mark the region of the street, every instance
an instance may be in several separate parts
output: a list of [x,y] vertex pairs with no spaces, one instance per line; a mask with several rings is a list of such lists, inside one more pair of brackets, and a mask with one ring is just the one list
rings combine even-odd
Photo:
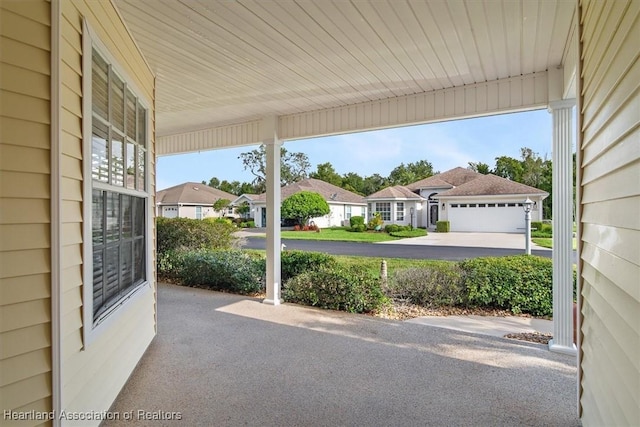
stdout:
[[[297,250],[323,252],[335,255],[345,255],[388,258],[423,259],[454,260],[460,260],[477,257],[515,255],[524,253],[525,250],[493,248],[467,247],[443,246],[378,244],[350,242],[303,240],[287,240],[283,239],[282,242],[288,250]],[[266,238],[248,237],[243,248],[250,249],[266,249]],[[532,250],[532,254],[550,258],[553,251],[545,250]]]

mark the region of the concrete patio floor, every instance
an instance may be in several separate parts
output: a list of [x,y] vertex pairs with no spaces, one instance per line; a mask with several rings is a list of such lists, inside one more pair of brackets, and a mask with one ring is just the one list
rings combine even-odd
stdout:
[[[228,426],[487,426],[540,425],[571,426],[580,425],[576,412],[576,370],[574,357],[549,352],[545,346],[462,332],[408,322],[394,321],[285,304],[277,307],[262,304],[260,300],[198,289],[161,284],[158,288],[158,334],[111,409],[120,413],[133,411],[133,421],[105,421],[104,426],[133,425]],[[170,420],[138,419],[138,411],[147,411],[147,417],[174,418]]]

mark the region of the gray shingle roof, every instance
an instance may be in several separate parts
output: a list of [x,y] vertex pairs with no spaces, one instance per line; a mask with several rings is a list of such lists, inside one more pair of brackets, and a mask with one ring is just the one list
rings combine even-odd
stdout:
[[536,188],[519,183],[491,174],[486,175],[478,174],[479,176],[472,180],[452,189],[439,193],[437,197],[446,196],[472,196],[495,195],[512,195],[519,194],[542,195],[546,197],[548,193]]
[[179,203],[188,204],[213,205],[219,199],[226,199],[231,201],[237,198],[235,195],[213,188],[201,183],[189,182],[162,190],[157,192],[156,198],[156,202],[160,204],[175,204]]
[[404,186],[398,186],[388,187],[381,190],[366,197],[367,200],[378,199],[399,199],[420,200],[424,200],[424,198],[410,190],[410,189]]
[[460,167],[457,167],[448,171],[441,173],[432,176],[408,185],[407,186],[409,189],[415,191],[424,188],[448,188],[457,187],[465,183],[473,180],[483,175],[474,171]]
[[[304,191],[315,192],[324,197],[327,202],[333,202],[357,204],[366,204],[366,200],[362,196],[318,179],[309,178],[286,186],[281,188],[281,199],[283,200],[292,195]],[[255,197],[255,201],[266,201],[266,192]]]

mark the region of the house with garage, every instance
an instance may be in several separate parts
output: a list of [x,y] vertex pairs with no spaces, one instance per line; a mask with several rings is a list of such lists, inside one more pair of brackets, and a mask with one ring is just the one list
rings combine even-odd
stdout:
[[366,197],[371,212],[379,212],[384,222],[390,224],[409,225],[434,229],[438,220],[450,222],[450,231],[471,232],[524,232],[524,219],[523,202],[527,198],[533,201],[531,216],[533,221],[542,221],[542,202],[549,194],[533,187],[514,182],[494,175],[484,175],[468,169],[458,167],[435,175],[405,186],[389,187]]
[[[321,180],[309,178],[292,184],[287,185],[281,188],[281,201],[292,195],[304,191],[314,192],[320,194],[328,203],[330,210],[330,214],[320,217],[311,219],[318,227],[323,228],[335,226],[349,225],[351,216],[362,216],[366,218],[367,204],[364,197]],[[267,193],[259,194],[253,201],[254,217],[256,227],[265,227],[267,222],[267,211],[266,207]]]
[[[220,190],[201,183],[188,182],[172,187],[158,191],[156,197],[156,212],[158,217],[177,218],[175,217],[186,218],[199,219],[223,217],[237,217],[234,211],[234,207],[231,203],[237,196]],[[229,201],[229,205],[221,210],[216,210],[214,204],[219,200],[225,200]]]
[[542,221],[543,217],[542,202],[549,194],[533,187],[511,181],[491,174],[485,175],[479,174],[480,176],[463,184],[437,194],[431,198],[437,200],[437,220],[450,221],[450,231],[469,232],[493,232],[524,233],[525,227],[524,200],[528,198],[533,202],[531,213],[531,221]]

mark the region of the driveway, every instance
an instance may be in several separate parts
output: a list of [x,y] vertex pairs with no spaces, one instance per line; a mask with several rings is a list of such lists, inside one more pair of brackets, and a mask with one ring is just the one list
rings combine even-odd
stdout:
[[[550,352],[544,346],[416,324],[322,310],[287,304],[277,307],[266,305],[255,299],[198,289],[158,284],[158,333],[110,410],[121,413],[133,411],[133,421],[106,421],[105,426],[345,426],[533,426],[548,425],[579,426],[576,414],[576,358]],[[138,411],[145,411],[158,417],[172,418],[154,422],[137,419]]]

